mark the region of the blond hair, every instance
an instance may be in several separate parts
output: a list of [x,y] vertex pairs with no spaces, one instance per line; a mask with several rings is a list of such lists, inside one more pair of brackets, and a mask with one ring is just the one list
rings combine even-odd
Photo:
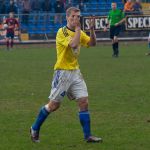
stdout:
[[70,15],[72,11],[76,12],[80,12],[80,9],[79,9],[75,7],[69,7],[66,11],[66,16],[70,16]]

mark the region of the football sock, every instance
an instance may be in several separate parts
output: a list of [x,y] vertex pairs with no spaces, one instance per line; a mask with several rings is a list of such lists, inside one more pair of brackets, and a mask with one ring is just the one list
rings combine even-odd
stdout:
[[7,48],[9,48],[9,41],[7,41],[6,44],[7,44]]
[[116,55],[120,54],[119,53],[119,43],[117,42],[115,43]]
[[115,43],[113,43],[112,45],[113,51],[114,56],[115,54]]
[[48,117],[49,113],[45,108],[46,107],[42,107],[38,115],[36,120],[32,126],[32,129],[36,131],[39,131],[41,126],[47,117]]
[[148,44],[150,49],[150,42]]
[[12,48],[14,43],[13,42],[12,40],[11,42],[11,48]]
[[86,139],[90,136],[91,136],[90,122],[90,113],[87,111],[81,111],[83,112],[79,112],[79,117],[81,125],[83,129],[84,137]]

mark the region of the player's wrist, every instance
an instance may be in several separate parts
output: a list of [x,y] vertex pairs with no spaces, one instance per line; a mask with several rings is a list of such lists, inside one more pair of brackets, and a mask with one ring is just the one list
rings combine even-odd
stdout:
[[119,24],[120,23],[116,23],[115,26],[118,26]]
[[92,26],[91,25],[90,30],[94,30],[94,26]]
[[76,27],[75,30],[76,31],[74,32],[81,31],[81,28],[80,27]]

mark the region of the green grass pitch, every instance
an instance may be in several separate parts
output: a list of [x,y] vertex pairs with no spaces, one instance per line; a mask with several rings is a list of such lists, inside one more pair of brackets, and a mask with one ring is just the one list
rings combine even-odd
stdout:
[[146,121],[150,119],[150,57],[144,55],[148,50],[147,43],[121,43],[120,50],[120,58],[111,58],[112,52],[110,44],[99,44],[96,48],[81,49],[81,54],[79,59],[81,71],[84,77],[88,87],[91,118],[92,124],[92,130],[93,134],[102,137],[104,142],[97,144],[88,144],[83,140],[83,136],[78,117],[78,109],[76,103],[65,98],[60,109],[56,112],[50,115],[42,127],[40,137],[42,143],[36,144],[31,142],[29,134],[29,129],[35,118],[41,106],[47,103],[50,90],[53,71],[53,66],[55,63],[56,57],[55,46],[39,45],[27,45],[17,46],[11,51],[6,51],[4,47],[0,47],[0,150],[150,150],[150,122]]

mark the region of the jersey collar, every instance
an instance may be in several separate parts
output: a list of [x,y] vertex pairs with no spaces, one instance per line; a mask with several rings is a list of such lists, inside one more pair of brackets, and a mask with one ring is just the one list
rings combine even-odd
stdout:
[[66,27],[67,29],[73,32],[75,32],[75,30],[70,29],[67,25]]

